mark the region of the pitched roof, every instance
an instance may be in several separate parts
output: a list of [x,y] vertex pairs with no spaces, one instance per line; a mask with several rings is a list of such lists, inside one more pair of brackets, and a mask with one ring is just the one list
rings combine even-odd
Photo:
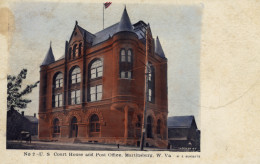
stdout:
[[133,31],[133,27],[132,25],[126,9],[126,7],[123,12],[122,16],[117,29],[117,32],[126,31],[134,32]]
[[157,36],[156,40],[155,49],[155,53],[157,53],[160,57],[165,58],[164,52],[160,43],[158,36]]
[[23,116],[30,121],[32,123],[38,123],[38,119],[36,117],[32,116]]
[[187,128],[191,127],[193,120],[195,121],[195,120],[194,116],[174,116],[172,117],[168,117],[167,123],[168,127],[175,128]]
[[94,35],[83,28],[77,24],[76,24],[80,31],[83,36],[84,36],[85,33],[85,37],[87,38],[85,38],[87,42],[92,43],[94,38],[95,38],[95,35]]
[[[138,22],[132,25],[126,9],[125,7],[120,22],[114,24],[94,34],[91,33],[86,30],[80,26],[79,26],[77,20],[75,27],[79,27],[78,28],[83,36],[84,36],[85,33],[85,38],[87,42],[91,43],[91,46],[94,46],[105,41],[109,39],[115,34],[122,31],[126,31],[135,33],[140,41],[145,44],[146,41],[145,34],[148,25],[142,21],[138,21]],[[164,53],[158,37],[156,39],[155,49],[155,53],[162,58],[165,58],[165,54]],[[57,60],[63,59],[66,56],[64,55]],[[73,33],[71,36],[72,37]]]
[[105,41],[114,35],[117,31],[118,25],[120,23],[115,23],[117,24],[114,24],[96,33],[95,34],[95,38],[93,40],[92,46],[100,43]]
[[52,49],[51,45],[50,43],[50,47],[46,55],[44,60],[41,65],[41,66],[48,65],[54,62],[55,62],[55,60]]

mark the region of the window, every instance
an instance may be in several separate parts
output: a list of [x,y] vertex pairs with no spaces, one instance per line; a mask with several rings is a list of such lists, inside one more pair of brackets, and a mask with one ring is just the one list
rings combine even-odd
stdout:
[[125,49],[122,49],[121,52],[121,62],[125,62],[126,60],[126,54]]
[[95,114],[91,116],[90,123],[90,132],[100,132],[100,128],[99,117]]
[[132,69],[133,65],[132,60],[133,60],[132,51],[133,50],[129,49],[126,51],[125,49],[121,49],[120,54],[120,78],[125,79],[131,79],[132,77]]
[[73,47],[73,58],[77,57],[76,56],[76,53],[77,45],[76,43]]
[[63,103],[62,98],[62,94],[58,94],[56,95],[55,96],[55,107],[61,107],[62,105],[62,101]]
[[78,56],[81,56],[82,43],[79,44],[78,52]]
[[71,91],[71,105],[78,104],[80,104],[81,100],[80,102],[80,90],[75,90]]
[[56,75],[55,82],[55,88],[59,88],[63,86],[63,77],[62,73],[58,73],[58,75]]
[[70,105],[79,104],[81,103],[81,93],[80,89],[81,75],[80,68],[77,66],[76,66],[72,68],[70,72],[70,76],[69,91],[69,103]]
[[127,55],[127,61],[130,62],[132,61],[132,52],[129,48]]
[[94,86],[90,87],[90,101],[98,101],[102,99],[102,85],[96,85],[98,86]]
[[80,69],[79,67],[75,67],[72,72],[71,75],[71,84],[81,83],[79,82],[81,82],[81,78]]
[[152,118],[153,117],[149,116],[147,118],[147,126],[146,124],[147,128],[146,126],[147,130],[147,138],[152,138]]
[[63,80],[63,75],[60,71],[58,74],[57,72],[54,76],[53,81],[52,98],[52,107],[61,107],[63,104],[62,94]]
[[151,102],[152,100],[152,89],[149,88],[148,91],[149,92],[148,95],[148,101]]
[[150,102],[154,102],[155,100],[155,92],[154,94],[155,90],[155,73],[154,68],[150,62],[148,65],[148,101]]
[[55,118],[53,122],[53,133],[55,134],[59,134],[60,132],[60,128],[59,119]]
[[97,60],[96,60],[91,64],[90,69],[90,78],[93,79],[94,79],[98,77],[102,77],[103,75],[103,64],[101,60],[99,59]]

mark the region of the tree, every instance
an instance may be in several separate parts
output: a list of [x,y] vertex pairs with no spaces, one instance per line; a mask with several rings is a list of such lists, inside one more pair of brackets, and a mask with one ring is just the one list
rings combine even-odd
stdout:
[[24,98],[23,97],[23,96],[28,94],[31,93],[33,88],[37,87],[38,81],[33,84],[25,86],[27,87],[21,91],[20,91],[22,86],[22,84],[21,86],[23,80],[26,79],[27,71],[27,69],[22,69],[20,73],[16,76],[8,75],[7,78],[7,110],[16,110],[14,109],[19,108],[23,109],[27,107],[27,104],[31,102],[31,100]]

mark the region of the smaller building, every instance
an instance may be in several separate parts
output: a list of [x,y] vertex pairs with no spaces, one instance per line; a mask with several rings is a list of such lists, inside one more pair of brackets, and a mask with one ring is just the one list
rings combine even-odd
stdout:
[[168,122],[167,120],[168,128],[168,139],[169,143],[172,148],[195,148],[198,150],[199,150],[200,144],[200,132],[197,127],[194,116],[174,116],[172,117],[168,117]]
[[38,120],[35,113],[34,116],[25,116],[23,111],[21,114],[18,111],[14,110],[9,110],[7,113],[7,140],[14,140],[19,139],[21,131],[25,131],[30,133],[32,136],[37,135],[38,135]]

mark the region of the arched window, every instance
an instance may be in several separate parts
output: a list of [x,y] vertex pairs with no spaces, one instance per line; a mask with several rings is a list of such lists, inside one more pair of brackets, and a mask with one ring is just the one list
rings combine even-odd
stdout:
[[60,133],[60,123],[58,118],[55,118],[53,122],[53,137],[57,137]]
[[79,67],[75,67],[71,73],[71,84],[74,84],[82,82],[81,81],[81,75],[80,72],[81,74],[80,69]]
[[63,86],[63,77],[62,73],[58,73],[55,77],[56,77],[54,81],[55,81],[55,88],[59,88]]
[[161,132],[161,120],[159,118],[157,122],[157,126],[156,130],[157,134],[160,134]]
[[120,66],[120,78],[125,79],[131,79],[132,77],[133,60],[133,56],[132,49],[124,50],[126,49],[121,49],[120,52],[120,64],[119,62]]
[[149,116],[147,118],[147,123],[146,127],[147,125],[147,131],[146,129],[147,133],[147,138],[152,138],[152,118],[153,117]]
[[122,49],[120,53],[121,58],[121,62],[125,62],[126,60],[126,53],[125,49]]
[[90,119],[90,132],[100,132],[100,128],[99,117],[95,114],[93,114]]
[[103,63],[100,59],[96,59],[95,61],[94,59],[94,62],[90,64],[90,78],[93,79],[100,77],[104,76],[103,75]]
[[153,103],[155,100],[155,73],[154,68],[150,62],[148,65],[148,101]]
[[73,47],[73,58],[77,57],[76,56],[76,53],[77,45],[76,43]]
[[76,67],[73,67],[70,72],[70,78],[69,88],[70,90],[69,95],[70,101],[68,102],[72,105],[76,104],[80,104],[81,102],[81,93],[80,89],[81,75],[80,69],[77,65]]
[[57,72],[54,76],[53,81],[53,87],[52,102],[52,107],[61,107],[63,104],[63,96],[62,92],[63,82],[63,75],[60,71],[58,74]]
[[77,137],[78,131],[77,118],[75,117],[73,117],[71,121],[71,125],[70,134],[71,137]]
[[132,61],[132,52],[129,48],[127,55],[127,60],[130,64]]
[[81,56],[82,43],[79,44],[78,52],[78,56]]
[[94,59],[89,65],[89,75],[88,92],[88,101],[92,102],[94,101],[98,101],[102,100],[102,78],[98,78],[103,76],[103,61],[100,59]]

